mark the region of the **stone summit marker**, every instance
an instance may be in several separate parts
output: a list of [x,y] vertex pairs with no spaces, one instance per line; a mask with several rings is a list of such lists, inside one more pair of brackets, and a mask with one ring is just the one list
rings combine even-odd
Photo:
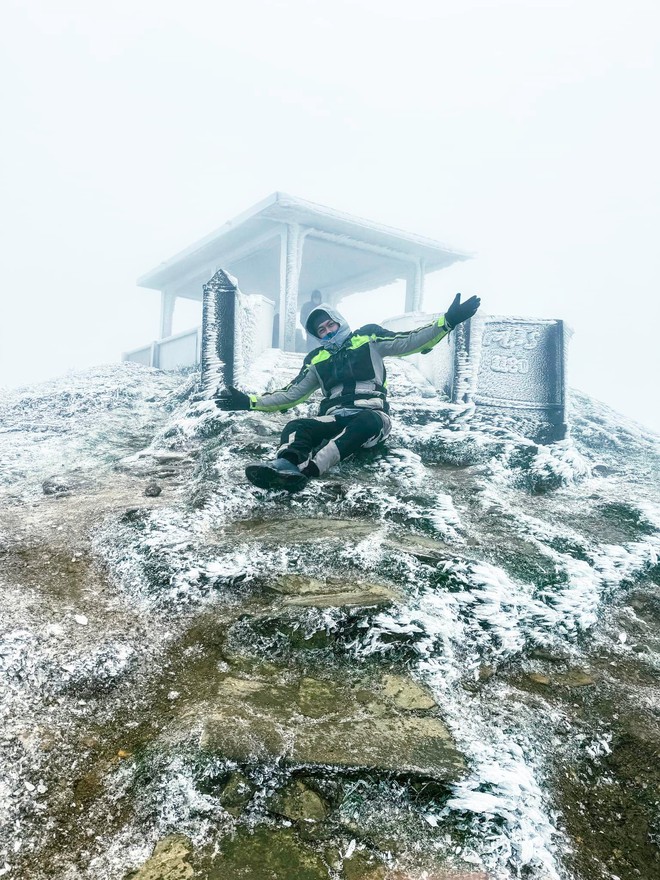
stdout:
[[539,442],[545,443],[563,439],[567,431],[566,402],[566,340],[568,335],[563,320],[491,316],[478,316],[472,319],[467,330],[457,336],[452,399],[456,402],[472,400],[478,409],[489,409],[518,421],[523,420],[536,426],[529,433]]

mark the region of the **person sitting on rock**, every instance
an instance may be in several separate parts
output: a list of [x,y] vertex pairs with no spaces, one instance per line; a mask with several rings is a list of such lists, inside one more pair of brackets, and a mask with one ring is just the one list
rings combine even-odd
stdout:
[[283,489],[293,492],[301,490],[310,478],[318,477],[359,449],[373,447],[387,436],[391,429],[383,357],[427,353],[460,323],[472,317],[480,306],[480,299],[474,295],[463,303],[458,293],[446,313],[430,323],[410,331],[395,332],[374,324],[368,324],[353,332],[344,317],[331,306],[323,303],[311,310],[305,327],[321,344],[306,355],[300,373],[284,389],[259,395],[245,393],[231,386],[215,399],[216,404],[221,410],[285,411],[303,402],[318,388],[323,394],[318,417],[293,419],[284,428],[274,461],[250,464],[246,468],[246,476],[251,483],[263,489]]

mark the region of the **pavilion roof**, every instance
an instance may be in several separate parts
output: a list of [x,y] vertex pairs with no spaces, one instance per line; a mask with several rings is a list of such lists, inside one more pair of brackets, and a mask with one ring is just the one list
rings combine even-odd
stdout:
[[216,268],[225,268],[237,276],[244,290],[259,289],[261,276],[272,273],[280,254],[278,236],[283,227],[289,224],[298,224],[306,232],[300,281],[301,287],[331,290],[337,295],[346,291],[355,292],[386,284],[404,276],[416,260],[423,260],[425,273],[432,272],[473,256],[434,240],[386,226],[282,193],[276,192],[208,235],[140,277],[137,285],[158,290],[182,288],[187,283],[211,277]]

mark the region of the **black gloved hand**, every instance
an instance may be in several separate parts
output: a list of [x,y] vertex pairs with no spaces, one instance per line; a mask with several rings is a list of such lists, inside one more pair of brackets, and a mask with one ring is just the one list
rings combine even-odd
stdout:
[[250,399],[248,395],[232,386],[227,386],[215,399],[216,406],[220,409],[229,411],[250,410]]
[[449,308],[445,314],[445,323],[451,330],[458,324],[472,317],[476,312],[480,305],[480,299],[477,295],[471,297],[463,303],[461,303],[461,294],[457,293]]

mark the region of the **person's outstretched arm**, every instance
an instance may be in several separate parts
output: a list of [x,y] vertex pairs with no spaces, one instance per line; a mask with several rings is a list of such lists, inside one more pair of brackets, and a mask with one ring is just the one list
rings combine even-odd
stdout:
[[393,331],[374,325],[366,325],[363,329],[369,336],[369,341],[375,345],[381,356],[404,356],[417,353],[425,353],[429,351],[460,323],[472,317],[480,306],[480,298],[474,295],[461,304],[461,294],[458,292],[446,313],[433,322],[410,331]]
[[214,401],[220,409],[233,411],[240,410],[249,410],[266,412],[283,411],[291,408],[305,401],[314,391],[320,387],[315,372],[309,369],[309,364],[306,358],[300,373],[285,388],[261,395],[247,394],[231,386],[224,390]]

